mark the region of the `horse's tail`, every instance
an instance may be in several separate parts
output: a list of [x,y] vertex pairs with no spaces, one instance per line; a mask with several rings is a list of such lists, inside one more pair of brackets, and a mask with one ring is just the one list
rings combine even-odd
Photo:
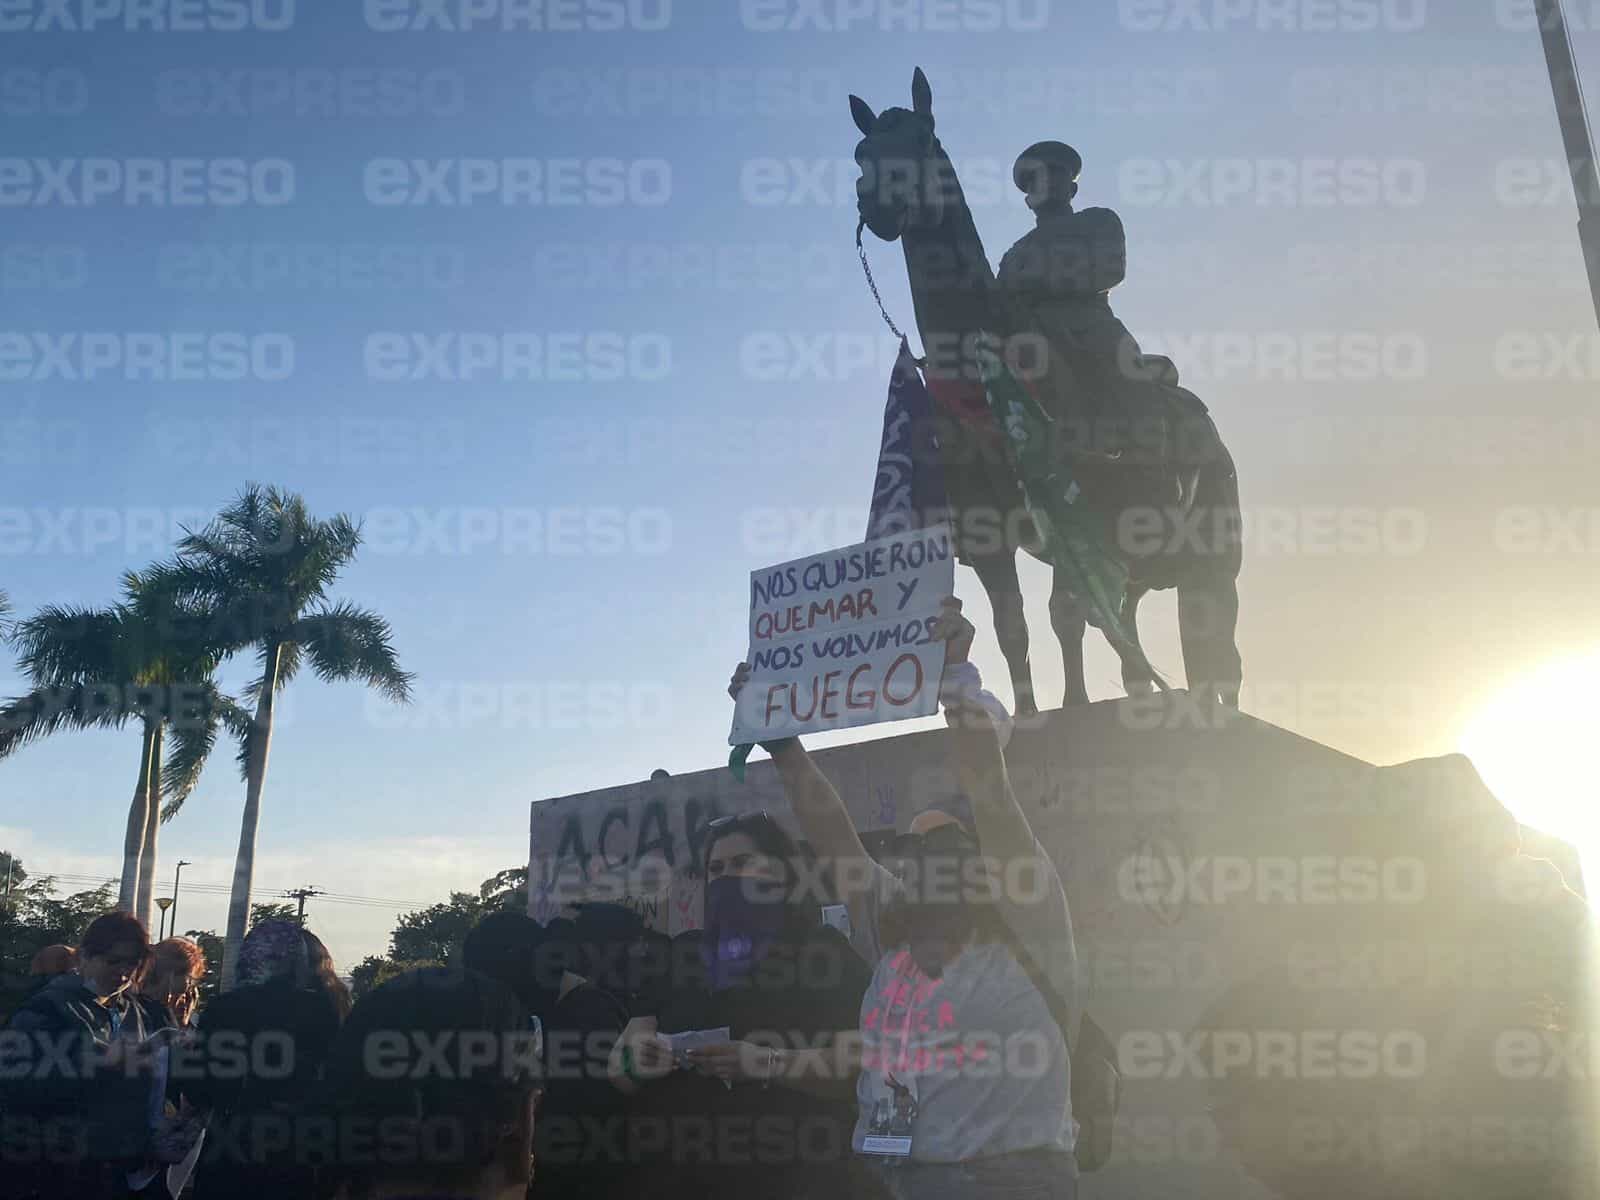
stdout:
[[1187,521],[1188,536],[1175,538],[1173,543],[1179,577],[1195,572],[1214,578],[1218,575],[1236,579],[1242,565],[1243,535],[1239,488],[1235,463],[1204,403],[1186,388],[1172,387],[1169,392],[1174,413],[1172,459],[1180,474],[1180,488],[1183,500],[1179,507]]

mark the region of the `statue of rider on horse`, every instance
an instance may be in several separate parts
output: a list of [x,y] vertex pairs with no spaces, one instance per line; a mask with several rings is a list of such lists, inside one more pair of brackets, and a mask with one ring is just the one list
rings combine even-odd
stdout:
[[[979,378],[973,346],[994,335],[1030,352],[1029,390],[1049,419],[1051,444],[1105,534],[1101,540],[1127,571],[1118,617],[1134,648],[1118,647],[1129,693],[1148,691],[1153,681],[1137,644],[1136,605],[1147,590],[1177,587],[1181,638],[1189,687],[1208,701],[1236,706],[1242,671],[1234,639],[1241,549],[1237,481],[1232,461],[1202,401],[1180,385],[1172,361],[1145,353],[1111,308],[1108,292],[1127,275],[1126,241],[1121,221],[1109,208],[1073,208],[1083,164],[1077,150],[1057,140],[1034,143],[1017,158],[1012,174],[1037,222],[991,269],[954,168],[934,133],[931,88],[919,68],[912,79],[913,107],[876,113],[856,96],[849,99],[862,139],[854,154],[863,171],[857,185],[861,224],[884,240],[902,241],[918,327],[929,360],[928,381],[941,412],[939,441],[961,557],[977,571],[993,606],[1000,643],[1010,668],[1019,712],[1035,710],[1025,622],[1014,559],[1018,549],[1040,555],[1026,518],[1014,519],[1027,504],[992,427],[986,432],[950,381]],[[1068,704],[1088,701],[1082,666],[1083,605],[1058,567],[1049,611],[1064,654]],[[969,533],[976,514],[999,514],[1005,538],[975,539]]]

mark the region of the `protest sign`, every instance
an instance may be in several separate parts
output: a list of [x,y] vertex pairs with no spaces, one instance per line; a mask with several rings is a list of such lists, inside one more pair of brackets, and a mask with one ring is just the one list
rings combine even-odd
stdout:
[[930,639],[943,599],[954,593],[954,556],[948,528],[938,524],[754,571],[750,582],[751,610],[748,654],[752,674],[736,705],[730,743],[734,745],[934,714],[944,659],[944,642]]

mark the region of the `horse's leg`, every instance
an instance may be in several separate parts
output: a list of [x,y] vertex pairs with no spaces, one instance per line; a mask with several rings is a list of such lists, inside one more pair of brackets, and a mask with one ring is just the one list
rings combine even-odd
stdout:
[[1037,713],[1029,657],[1029,640],[1014,553],[1001,547],[996,552],[973,558],[971,563],[990,601],[998,640],[1009,669],[1013,685],[1015,716],[1030,716]]
[[1064,705],[1088,704],[1088,699],[1084,670],[1083,641],[1087,626],[1081,607],[1068,589],[1062,571],[1058,569],[1054,572],[1049,608],[1052,625],[1061,646],[1065,679]]
[[1236,582],[1230,571],[1206,575],[1196,572],[1179,584],[1178,593],[1180,635],[1189,690],[1208,704],[1220,701],[1225,706],[1237,708],[1242,677],[1242,665],[1235,639],[1238,611],[1238,598]]
[[[1119,652],[1125,693],[1130,696],[1150,695],[1155,689],[1154,680],[1144,668],[1143,664],[1136,664]],[[1137,612],[1139,604],[1148,589],[1138,584],[1130,583],[1124,594],[1119,614],[1122,625],[1136,646],[1140,646],[1137,622]]]

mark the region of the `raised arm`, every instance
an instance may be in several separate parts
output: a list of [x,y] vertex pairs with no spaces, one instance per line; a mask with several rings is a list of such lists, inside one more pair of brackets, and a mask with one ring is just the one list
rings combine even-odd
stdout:
[[997,699],[981,688],[981,680],[969,657],[976,630],[961,612],[961,601],[952,596],[944,601],[944,609],[932,634],[947,641],[945,673],[941,683],[941,701],[949,728],[946,753],[959,783],[971,803],[979,842],[985,855],[1006,861],[1038,854],[1035,836],[1011,789],[1003,757],[1002,733],[1009,733],[1010,717]]
[[1009,718],[992,694],[982,691],[976,670],[966,663],[975,630],[960,612],[960,600],[950,599],[935,633],[949,641],[941,698],[949,727],[946,755],[971,805],[979,843],[985,857],[1006,864],[1028,862],[1032,867],[1021,880],[1014,872],[1003,873],[1026,888],[1027,895],[1001,894],[1000,911],[1015,936],[1068,1004],[1075,1027],[1077,1013],[1075,944],[1064,889],[1052,860],[1039,843],[1009,783],[1001,737],[1009,731]]
[[[872,862],[836,789],[812,760],[797,736],[761,743],[776,766],[792,811],[805,837],[817,855],[833,872],[839,900],[849,905],[852,895],[868,888],[873,875]],[[730,682],[729,695],[737,699],[752,673],[748,663],[739,663]]]

